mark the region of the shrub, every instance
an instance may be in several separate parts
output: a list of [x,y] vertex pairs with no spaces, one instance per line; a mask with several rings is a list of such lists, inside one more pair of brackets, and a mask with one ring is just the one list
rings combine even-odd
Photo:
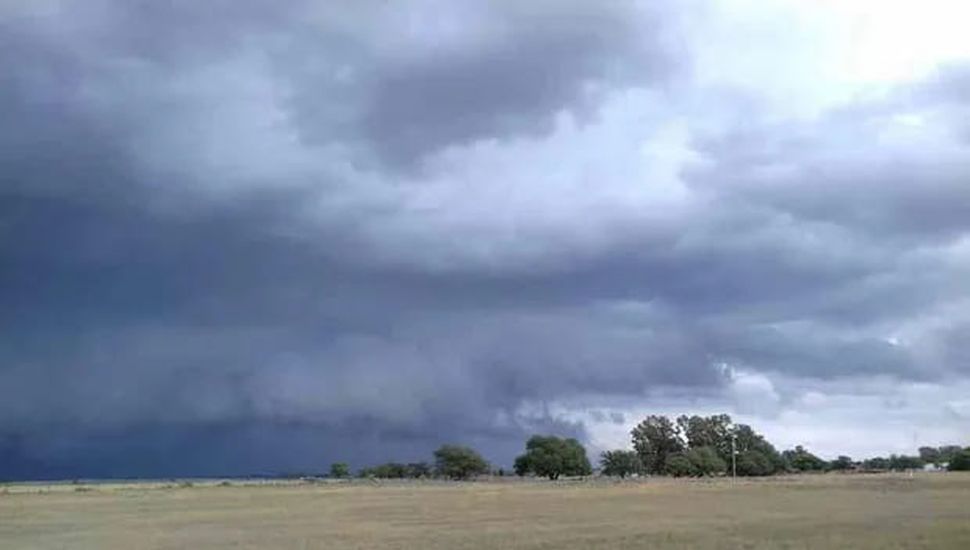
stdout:
[[678,453],[669,456],[666,461],[665,468],[666,473],[674,477],[696,476],[696,471],[692,462],[683,454]]
[[685,455],[690,462],[694,471],[694,475],[701,476],[711,476],[723,473],[726,469],[726,462],[720,457],[715,449],[711,447],[700,447],[691,449]]
[[948,468],[949,471],[970,471],[970,446],[962,451],[953,455],[949,463]]
[[766,476],[774,473],[775,468],[770,458],[760,451],[750,450],[738,454],[736,461],[737,474],[740,476]]

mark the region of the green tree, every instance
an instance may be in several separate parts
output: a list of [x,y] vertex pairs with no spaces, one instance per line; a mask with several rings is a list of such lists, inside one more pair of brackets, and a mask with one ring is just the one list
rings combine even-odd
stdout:
[[415,463],[409,463],[406,467],[407,477],[416,479],[432,477],[432,469],[430,465],[425,462],[419,462]]
[[737,475],[742,476],[766,476],[771,475],[777,471],[775,466],[770,457],[758,450],[747,450],[738,453],[736,460],[736,465]]
[[799,445],[792,450],[787,450],[782,453],[784,459],[787,464],[792,470],[800,472],[823,471],[826,469],[827,465],[826,461],[807,451],[803,446]]
[[[768,460],[771,468],[769,472],[761,473],[751,475],[770,475],[779,472],[784,471],[786,467],[785,461],[776,448],[761,435],[748,425],[744,424],[739,424],[735,426],[734,432],[736,439],[736,449],[740,456],[750,451],[758,454],[749,456],[755,457],[759,455]],[[741,473],[740,466],[738,470],[739,475],[749,475]]]
[[695,475],[700,476],[713,476],[723,473],[726,469],[726,463],[718,454],[714,447],[706,446],[691,449],[686,452],[684,456],[689,460],[693,467]]
[[937,465],[941,464],[941,456],[940,449],[935,447],[923,446],[918,449],[919,455],[920,457],[925,463]]
[[957,453],[953,454],[948,463],[948,471],[970,471],[970,447],[969,447]]
[[434,452],[436,469],[439,474],[445,477],[458,480],[467,479],[473,476],[489,472],[489,465],[476,451],[466,446],[452,445],[443,445]]
[[572,438],[565,439],[554,436],[543,436],[535,435],[526,442],[526,453],[516,458],[515,467],[517,475],[524,475],[530,473],[551,479],[557,479],[562,475],[572,476],[579,475],[589,475],[592,471],[585,449],[576,439]]
[[727,413],[705,417],[695,415],[691,416],[681,415],[676,421],[678,427],[688,448],[712,447],[723,460],[729,461],[731,456],[731,448],[732,419]]
[[675,453],[666,457],[664,465],[664,473],[676,477],[685,477],[698,475],[694,465],[683,453]]
[[680,428],[668,418],[660,415],[651,415],[638,424],[631,432],[633,445],[639,457],[647,472],[653,474],[662,474],[666,472],[666,462],[669,456],[682,452],[685,447]]
[[350,477],[350,469],[348,463],[338,462],[331,464],[330,469],[329,477],[338,479]]
[[629,475],[638,474],[642,471],[642,466],[639,456],[635,451],[625,450],[614,450],[602,452],[600,461],[603,475],[616,476],[623,478]]
[[830,462],[829,466],[831,470],[838,471],[844,471],[852,469],[853,463],[851,457],[841,455],[834,460]]
[[941,446],[939,449],[939,459],[941,464],[951,462],[956,456],[960,454],[963,450],[960,446],[954,445],[948,445],[946,446]]
[[889,469],[897,471],[901,471],[921,469],[924,463],[918,456],[896,455],[894,454],[889,457]]
[[407,465],[401,463],[391,462],[371,467],[361,469],[358,475],[365,478],[369,477],[385,479],[399,479],[408,477],[408,469]]

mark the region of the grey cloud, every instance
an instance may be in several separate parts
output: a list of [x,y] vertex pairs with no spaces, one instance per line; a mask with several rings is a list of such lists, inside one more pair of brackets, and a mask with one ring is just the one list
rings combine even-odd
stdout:
[[964,183],[969,170],[968,143],[960,137],[967,100],[961,89],[964,70],[961,66],[943,68],[933,80],[911,88],[903,88],[888,99],[875,103],[861,103],[832,111],[812,123],[759,123],[756,119],[725,134],[696,141],[709,163],[689,174],[695,185],[711,191],[723,200],[769,208],[800,220],[834,224],[888,243],[890,238],[951,239],[964,235],[970,215],[970,188]]
[[[364,20],[354,18],[340,27],[341,36],[364,37],[337,43],[321,43],[321,37],[310,32],[288,45],[276,68],[289,85],[294,119],[304,139],[314,144],[348,140],[364,150],[360,155],[392,167],[414,168],[428,153],[477,140],[504,140],[550,132],[555,115],[569,111],[583,118],[593,117],[598,96],[604,89],[638,84],[661,85],[677,70],[657,12],[626,1],[595,5],[579,2],[541,2],[525,4],[508,2],[426,6],[402,21],[392,6],[379,16]],[[426,22],[431,30],[418,33],[400,29],[415,22]],[[388,40],[386,32],[399,38]]]
[[[530,432],[551,431],[587,437],[586,427],[554,415],[554,404],[576,402],[617,425],[629,419],[611,406],[654,396],[711,396],[731,386],[719,364],[800,379],[839,380],[846,376],[890,375],[901,380],[940,380],[969,372],[960,341],[966,321],[945,307],[966,294],[967,263],[953,246],[967,235],[965,143],[954,114],[965,108],[964,77],[957,66],[886,104],[853,106],[812,121],[767,124],[754,117],[711,132],[695,129],[673,91],[657,90],[691,60],[671,56],[665,7],[641,12],[634,4],[510,3],[383,6],[380,12],[300,2],[278,11],[264,4],[117,3],[71,4],[65,13],[3,19],[2,77],[13,84],[0,89],[0,236],[0,324],[9,328],[0,346],[0,386],[13,390],[0,404],[0,475],[173,475],[318,468],[320,460],[418,460],[444,440],[481,444],[489,457],[506,465]],[[626,89],[653,90],[614,109],[647,97],[687,120],[691,158],[672,172],[688,183],[671,207],[646,208],[635,200],[661,181],[630,182],[611,161],[621,154],[568,141],[612,115],[596,144],[636,156],[639,140],[655,136],[623,129],[670,122],[663,113],[629,120],[602,107]],[[534,194],[514,202],[502,192],[480,193],[495,177],[418,165],[450,147],[450,163],[489,167],[494,154],[546,138],[564,141],[554,149],[515,155]],[[879,142],[879,133],[913,110],[945,128]],[[392,33],[413,15],[418,28],[441,8],[438,31]],[[574,128],[557,134],[553,121],[571,112]],[[465,151],[474,142],[489,142],[483,151]]]

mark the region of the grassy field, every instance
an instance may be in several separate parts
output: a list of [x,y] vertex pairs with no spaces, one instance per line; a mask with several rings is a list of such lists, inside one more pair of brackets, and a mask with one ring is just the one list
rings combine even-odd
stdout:
[[970,474],[919,474],[912,478],[904,475],[824,475],[737,482],[660,480],[618,483],[604,481],[563,483],[516,482],[380,484],[221,484],[214,482],[186,486],[158,484],[72,485],[10,485],[0,488],[0,548],[60,549],[65,548],[117,549],[244,548],[302,549],[385,548],[455,549],[512,548],[957,548],[970,549]]

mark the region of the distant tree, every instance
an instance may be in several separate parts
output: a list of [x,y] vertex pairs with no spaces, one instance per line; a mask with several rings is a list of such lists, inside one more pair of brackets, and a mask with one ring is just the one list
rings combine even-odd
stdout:
[[533,473],[538,476],[547,477],[552,480],[557,479],[562,475],[572,476],[581,475],[589,475],[592,471],[585,449],[579,441],[573,438],[566,439],[553,436],[543,436],[535,435],[526,442],[526,453],[516,458],[515,469],[518,475]]
[[896,455],[894,454],[889,457],[888,463],[889,469],[897,471],[902,471],[920,469],[923,467],[924,462],[917,456]]
[[452,479],[461,480],[489,472],[489,465],[476,451],[468,447],[456,445],[444,445],[435,451],[435,467],[439,475]]
[[662,474],[666,472],[666,463],[668,456],[680,453],[685,449],[685,444],[679,427],[668,418],[660,415],[651,415],[638,424],[631,432],[633,445],[646,471],[652,474]]
[[350,469],[348,463],[338,462],[331,464],[330,469],[329,477],[338,479],[350,477]]
[[727,466],[725,461],[720,457],[714,447],[705,446],[691,449],[687,451],[684,455],[692,464],[694,471],[694,475],[701,476],[714,476],[725,472]]
[[800,472],[823,471],[827,468],[827,462],[806,450],[804,447],[799,445],[792,450],[787,450],[782,453],[783,458],[790,469]]
[[408,466],[402,463],[391,462],[367,468],[360,469],[359,477],[369,477],[385,479],[400,479],[408,477]]
[[963,452],[963,448],[959,446],[955,445],[948,445],[939,447],[939,455],[940,464],[948,463],[952,461],[956,456]]
[[641,472],[643,467],[640,461],[639,455],[634,451],[626,450],[615,450],[602,452],[600,462],[603,475],[614,476],[624,478],[629,475],[638,474]]
[[953,454],[948,463],[948,471],[970,471],[970,447],[969,447],[957,453]]
[[766,476],[774,474],[777,470],[770,457],[757,450],[748,450],[739,452],[736,461],[737,476]]
[[[634,446],[646,471],[653,474],[663,474],[669,472],[664,463],[670,456],[679,455],[700,465],[703,475],[712,475],[720,471],[720,462],[708,460],[710,456],[708,450],[691,456],[690,450],[703,448],[714,451],[723,463],[725,471],[732,463],[732,451],[737,452],[738,475],[769,475],[786,469],[786,461],[772,444],[746,424],[734,425],[730,416],[725,413],[706,417],[695,415],[682,415],[672,422],[667,418],[657,415],[649,416],[631,432]],[[674,470],[683,471],[679,466]]]
[[[739,457],[749,452],[758,453],[748,456],[760,464],[756,471],[764,471],[761,458],[767,459],[771,471],[751,475],[769,475],[784,471],[786,467],[785,460],[773,445],[747,424],[737,424],[734,430],[736,438],[736,447]],[[750,475],[741,473],[742,469],[739,464],[738,475]]]
[[714,449],[721,458],[726,461],[730,461],[732,446],[731,438],[732,432],[732,419],[727,413],[705,417],[695,415],[691,416],[683,415],[677,418],[676,423],[687,447],[692,449],[696,448],[707,447]]
[[698,475],[694,465],[683,453],[675,453],[666,457],[664,465],[664,473],[676,477],[686,477]]
[[841,455],[834,460],[830,462],[829,466],[831,470],[838,471],[844,471],[852,469],[853,463],[851,457]]
[[406,470],[407,477],[415,479],[426,478],[431,477],[433,472],[431,466],[425,462],[407,463]]
[[873,457],[864,460],[862,464],[865,470],[871,470],[876,471],[889,469],[889,459],[882,457]]
[[940,449],[936,447],[922,446],[924,447],[919,447],[918,451],[920,459],[925,463],[938,465],[942,462],[940,458],[941,456]]

